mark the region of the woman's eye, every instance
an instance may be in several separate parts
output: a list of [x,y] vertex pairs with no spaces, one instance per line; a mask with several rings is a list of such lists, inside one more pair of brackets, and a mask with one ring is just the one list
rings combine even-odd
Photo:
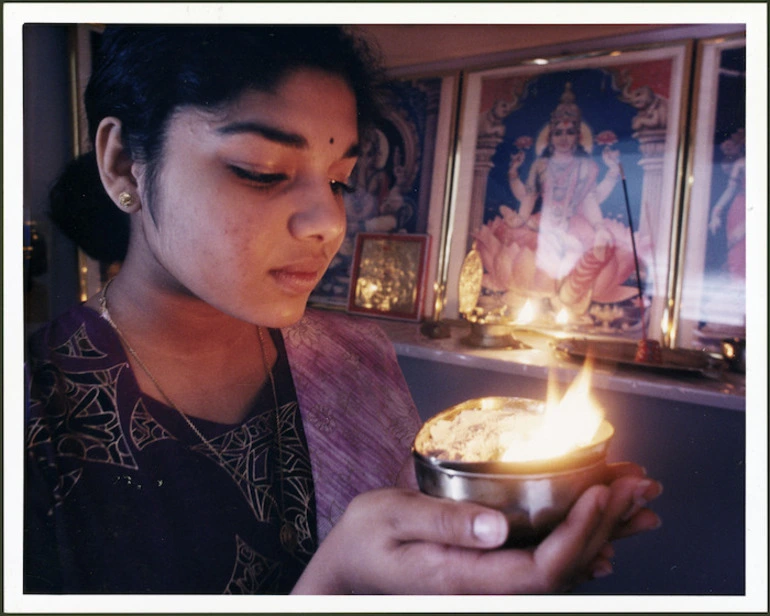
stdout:
[[335,195],[346,194],[351,194],[355,192],[355,187],[339,181],[331,180],[330,184],[332,191]]
[[273,186],[287,179],[287,175],[283,173],[262,173],[249,171],[241,167],[235,165],[231,165],[230,168],[236,177],[249,182],[259,187],[266,188]]

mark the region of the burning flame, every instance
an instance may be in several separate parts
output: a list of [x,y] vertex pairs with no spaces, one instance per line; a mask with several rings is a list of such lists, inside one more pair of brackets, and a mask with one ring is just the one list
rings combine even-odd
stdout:
[[555,320],[557,324],[562,325],[566,325],[569,321],[569,312],[564,308],[562,308],[557,315]]
[[522,325],[531,323],[536,317],[536,312],[535,307],[531,300],[527,300],[517,316],[517,323]]
[[592,362],[588,357],[581,372],[560,400],[557,385],[553,378],[549,378],[548,396],[542,413],[538,416],[538,420],[524,433],[507,433],[501,436],[509,445],[502,457],[502,461],[520,462],[550,459],[565,455],[577,448],[590,444],[604,419],[604,412],[592,398],[590,391],[592,371]]
[[669,316],[668,309],[665,309],[663,315],[661,319],[661,328],[663,337],[669,333]]

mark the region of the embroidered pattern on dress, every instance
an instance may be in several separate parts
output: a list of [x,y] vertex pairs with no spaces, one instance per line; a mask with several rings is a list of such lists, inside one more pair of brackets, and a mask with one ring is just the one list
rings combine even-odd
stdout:
[[126,364],[120,364],[107,369],[80,373],[75,372],[59,373],[59,390],[67,394],[60,414],[31,418],[28,425],[27,440],[28,449],[34,454],[36,449],[43,449],[42,454],[51,446],[56,457],[71,458],[84,461],[110,464],[135,470],[137,466],[122,430],[116,409],[115,384]]
[[[60,505],[65,499],[78,482],[82,474],[83,470],[81,467],[68,473],[61,475],[58,482],[53,491],[53,498],[56,506]],[[53,510],[51,509],[47,512],[50,516]]]
[[85,324],[82,324],[65,343],[54,348],[53,351],[60,355],[76,358],[103,358],[107,355],[94,346],[87,334]]
[[176,438],[171,434],[160,424],[156,420],[147,410],[143,400],[139,399],[136,404],[132,412],[130,424],[131,439],[137,449],[141,451],[148,445],[161,440],[165,440],[169,439],[176,440]]
[[237,594],[250,595],[265,591],[264,585],[269,578],[274,576],[279,567],[279,563],[273,560],[267,559],[247,544],[240,536],[236,535],[236,559],[230,579],[223,594],[233,595]]
[[249,420],[240,426],[208,441],[219,451],[226,465],[222,465],[218,457],[203,443],[196,443],[191,449],[205,456],[229,474],[243,495],[258,521],[267,521],[276,502],[270,493],[271,479],[270,470],[267,466],[267,453],[273,444],[273,428],[264,414]]
[[[274,427],[271,408],[269,412],[253,418],[238,427],[210,440],[226,463],[225,467],[209,448],[201,443],[194,445],[193,450],[207,457],[225,471],[236,484],[258,521],[265,522],[279,516],[281,503],[277,503],[273,483],[275,479],[267,463],[267,452],[274,447]],[[313,482],[309,459],[301,437],[301,417],[296,401],[280,406],[277,412],[281,429],[281,448],[284,459],[283,515],[296,529],[298,542],[297,551],[309,554],[314,550],[314,542],[306,511],[311,510],[314,497]]]
[[312,554],[316,548],[307,513],[313,510],[315,494],[310,459],[300,432],[302,420],[297,401],[278,408],[278,417],[281,428],[281,448],[283,456],[284,474],[284,518],[291,522],[297,533],[297,550],[306,554]]
[[[98,485],[104,474],[98,471],[91,473],[86,463],[95,463],[141,473],[121,472],[116,477],[139,490],[142,486],[138,481],[152,476],[153,468],[140,468],[141,453],[155,443],[181,441],[171,423],[166,423],[163,415],[153,416],[154,406],[136,390],[129,366],[115,350],[105,355],[93,342],[102,338],[91,339],[85,325],[77,324],[68,329],[69,339],[53,347],[40,340],[39,356],[53,361],[33,357],[28,365],[34,380],[29,391],[26,442],[29,458],[36,463],[41,480],[51,488],[51,516],[62,503],[81,498],[84,483]],[[216,575],[223,582],[231,569],[227,593],[286,591],[287,581],[293,581],[316,548],[314,486],[298,403],[294,401],[275,410],[272,405],[240,425],[210,440],[227,461],[225,465],[206,447],[193,440],[190,448],[213,462],[231,477],[257,521],[265,525],[246,525],[243,530],[263,555],[240,539],[232,554],[233,561]],[[296,531],[296,541],[287,554],[280,555],[280,547],[260,544],[260,536],[278,540],[283,521],[288,521]],[[275,435],[276,416],[281,430],[282,460],[278,462]],[[278,498],[280,475],[274,472],[275,464],[283,465],[283,499]],[[241,477],[226,465],[231,465],[247,478]]]

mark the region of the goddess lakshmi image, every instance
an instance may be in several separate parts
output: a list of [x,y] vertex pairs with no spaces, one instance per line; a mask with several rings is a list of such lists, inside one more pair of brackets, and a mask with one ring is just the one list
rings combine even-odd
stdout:
[[[516,139],[517,151],[511,156],[507,174],[510,191],[518,202],[517,210],[512,205],[500,205],[496,216],[471,234],[484,264],[484,288],[488,295],[497,295],[515,315],[531,299],[555,313],[566,309],[573,320],[590,322],[589,309],[594,304],[618,304],[639,295],[638,286],[631,278],[636,268],[629,227],[621,221],[604,217],[601,205],[615,188],[621,176],[620,152],[612,147],[615,137],[609,130],[594,136],[585,122],[568,81],[559,102],[534,144],[536,156],[525,179],[518,173],[533,140],[527,136]],[[602,146],[601,157],[604,169],[589,155],[594,142]]]

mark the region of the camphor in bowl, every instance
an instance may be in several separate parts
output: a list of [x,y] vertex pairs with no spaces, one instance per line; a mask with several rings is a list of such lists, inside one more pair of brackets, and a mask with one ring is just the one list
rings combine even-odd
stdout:
[[538,542],[563,520],[574,503],[587,488],[607,481],[606,453],[615,429],[604,419],[590,442],[558,457],[542,460],[500,461],[500,448],[493,445],[498,435],[492,435],[492,450],[488,459],[480,459],[476,451],[471,461],[464,459],[457,449],[448,450],[435,438],[437,422],[451,421],[464,411],[472,410],[490,415],[490,425],[499,419],[490,414],[501,413],[512,415],[527,414],[513,419],[527,421],[542,410],[542,403],[524,398],[494,397],[466,401],[441,412],[426,422],[416,437],[413,447],[413,455],[419,490],[428,495],[460,501],[471,501],[497,509],[504,513],[510,525],[508,545],[524,545]]

